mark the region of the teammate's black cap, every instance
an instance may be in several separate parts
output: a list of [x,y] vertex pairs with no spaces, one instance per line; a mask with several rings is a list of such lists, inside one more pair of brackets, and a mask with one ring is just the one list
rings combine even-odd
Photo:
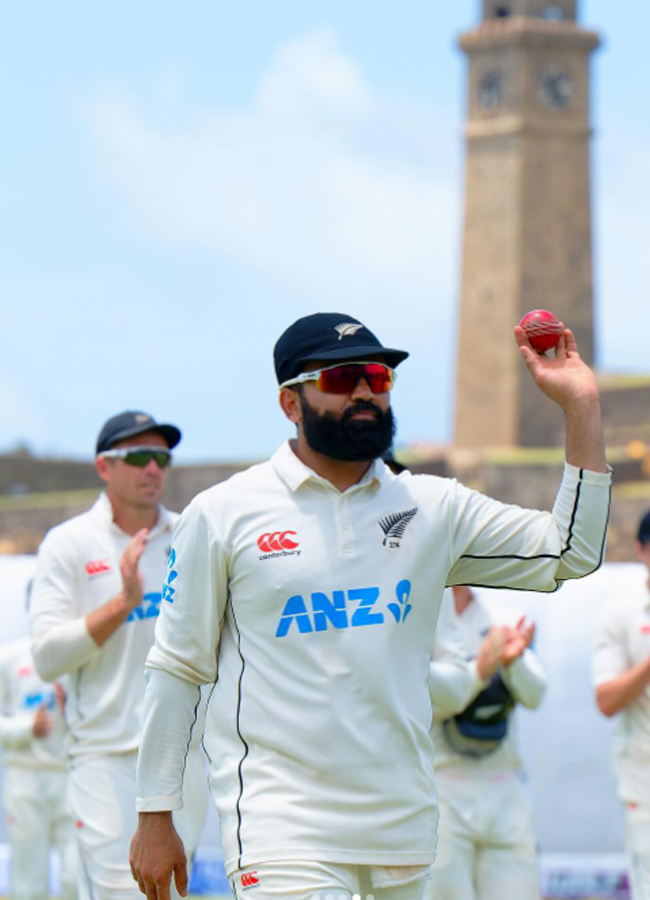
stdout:
[[643,544],[650,543],[650,511],[648,511],[641,520],[639,524],[637,537],[639,542]]
[[315,360],[332,361],[366,360],[381,354],[390,367],[394,368],[409,356],[407,352],[384,347],[374,334],[354,317],[338,313],[316,313],[297,320],[279,337],[274,349],[275,370],[279,385],[301,373],[306,362]]
[[112,417],[105,422],[98,436],[96,446],[96,453],[99,454],[109,449],[121,440],[146,432],[152,431],[162,436],[171,450],[181,441],[181,432],[175,425],[157,423],[153,417],[143,411],[125,411]]

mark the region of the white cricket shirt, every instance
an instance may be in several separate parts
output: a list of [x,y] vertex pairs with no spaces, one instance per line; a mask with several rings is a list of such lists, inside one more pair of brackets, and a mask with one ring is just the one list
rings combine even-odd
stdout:
[[471,583],[554,591],[559,580],[589,573],[601,563],[609,503],[610,477],[567,467],[553,515],[504,505],[467,489],[451,479],[391,473],[380,460],[373,463],[361,481],[342,493],[299,461],[287,442],[269,462],[253,467],[199,495],[182,514],[174,538],[154,647],[147,661],[149,673],[138,775],[138,809],[148,811],[179,808],[183,760],[199,685],[218,679],[208,708],[205,745],[211,760],[211,788],[220,814],[227,872],[266,860],[299,859],[369,865],[424,865],[432,862],[437,818],[430,731],[432,712],[427,680],[433,635],[444,584]]
[[[64,742],[65,738],[65,724],[57,704],[53,686],[42,682],[35,670],[31,653],[29,637],[5,645],[0,650],[0,745],[3,749],[3,765],[29,769],[66,771]],[[33,731],[35,715],[43,705],[53,720],[53,727],[50,733],[42,738],[35,738]]]
[[[597,620],[593,661],[593,685],[597,687],[617,677],[648,658],[650,654],[650,597],[646,575],[641,574],[636,589],[614,598],[602,606]],[[614,753],[619,795],[624,802],[650,804],[650,684],[636,700],[620,711],[615,717]]]
[[30,606],[32,648],[36,669],[44,680],[52,681],[68,673],[66,717],[70,733],[69,749],[72,756],[88,753],[117,753],[133,751],[139,747],[142,707],[145,687],[144,664],[153,640],[155,623],[160,609],[162,584],[166,574],[173,527],[179,516],[160,507],[157,523],[150,532],[139,566],[144,582],[143,601],[101,648],[96,645],[86,627],[85,616],[120,593],[122,586],[119,562],[131,537],[114,524],[111,503],[103,493],[90,510],[52,529],[46,536],[39,550]]
[[[515,771],[522,768],[516,738],[516,714],[513,710],[509,717],[508,727],[505,737],[493,752],[479,758],[464,755],[454,750],[447,739],[443,723],[435,722],[433,730],[435,752],[434,765],[437,771],[446,767],[461,768],[468,774],[495,776],[507,771]],[[461,614],[456,613],[452,600],[452,613],[455,618],[468,662],[473,666],[491,627],[502,625],[515,627],[521,617],[521,613],[502,603],[497,596],[479,597],[475,591],[471,601]],[[514,701],[530,709],[536,709],[542,701],[546,686],[546,677],[538,658],[531,649],[526,649],[522,655],[507,667],[500,670],[500,674]],[[469,704],[486,685],[477,678],[476,685],[465,706]]]

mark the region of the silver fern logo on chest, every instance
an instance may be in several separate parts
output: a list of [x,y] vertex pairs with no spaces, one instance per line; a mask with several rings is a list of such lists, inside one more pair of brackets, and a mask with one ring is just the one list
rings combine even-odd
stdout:
[[390,514],[378,521],[378,523],[384,535],[382,545],[391,548],[396,548],[400,546],[400,542],[408,525],[419,511],[417,507],[410,510]]

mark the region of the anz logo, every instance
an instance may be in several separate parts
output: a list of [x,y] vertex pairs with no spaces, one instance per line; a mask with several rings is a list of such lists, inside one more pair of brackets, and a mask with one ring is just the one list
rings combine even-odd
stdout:
[[178,572],[175,568],[177,557],[176,551],[172,548],[169,555],[168,562],[168,567],[169,571],[162,589],[162,599],[170,603],[174,602],[175,587],[173,583],[178,576]]
[[163,596],[159,591],[154,593],[148,593],[144,595],[141,604],[132,611],[127,618],[126,622],[149,619],[158,617],[160,610],[160,603]]
[[[281,638],[287,636],[293,624],[300,634],[327,631],[330,626],[338,630],[384,624],[388,620],[378,604],[380,597],[380,590],[377,586],[345,590],[334,590],[331,595],[321,592],[315,592],[310,595],[309,610],[305,598],[301,595],[295,595],[289,598],[284,606],[276,632],[276,637]],[[389,602],[386,607],[397,624],[404,623],[412,608],[409,599],[412,587],[410,580],[402,580],[396,585],[395,592],[396,602]]]
[[26,710],[31,711],[35,708],[44,706],[49,710],[54,710],[56,707],[56,701],[54,691],[42,691],[26,695],[22,700],[20,706]]

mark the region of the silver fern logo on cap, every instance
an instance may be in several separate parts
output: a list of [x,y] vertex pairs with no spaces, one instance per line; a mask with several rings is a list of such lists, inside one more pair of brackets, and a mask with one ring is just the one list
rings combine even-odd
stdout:
[[391,514],[377,521],[384,534],[383,546],[387,545],[392,548],[399,547],[399,543],[404,534],[406,528],[418,512],[418,508]]
[[338,332],[339,336],[339,340],[342,340],[346,336],[350,336],[354,335],[357,331],[363,327],[363,325],[356,323],[343,323],[334,327],[337,332]]

